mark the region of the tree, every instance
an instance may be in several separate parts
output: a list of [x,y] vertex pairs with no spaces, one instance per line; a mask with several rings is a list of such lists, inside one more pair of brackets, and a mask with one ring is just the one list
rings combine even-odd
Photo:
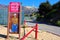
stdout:
[[[57,25],[56,23],[60,20],[60,11],[59,11],[60,10],[60,2],[57,2],[56,4],[52,5],[52,10],[50,12],[48,12],[48,14],[47,14],[47,21],[52,23],[52,24]],[[59,24],[58,25],[59,25]]]
[[38,19],[42,19],[44,22],[46,20],[46,16],[48,13],[49,12],[52,10],[52,7],[48,1],[44,3],[41,3],[41,5],[39,5],[38,11],[41,17],[42,16],[44,16]]
[[50,4],[48,1],[43,3],[42,3],[39,5],[37,17],[37,21],[40,21],[50,23],[57,25],[60,25],[60,1],[55,4],[51,5]]

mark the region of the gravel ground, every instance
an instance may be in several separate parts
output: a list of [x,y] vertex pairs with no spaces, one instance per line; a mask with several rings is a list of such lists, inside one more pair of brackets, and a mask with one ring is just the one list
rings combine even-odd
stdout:
[[[60,37],[50,33],[46,32],[42,30],[37,30],[39,31],[38,34],[38,40],[60,40]],[[9,39],[7,39],[6,39],[7,31],[7,27],[4,27],[0,25],[0,40],[9,40],[10,39],[11,40],[18,40],[17,37],[18,39],[18,34],[9,34],[10,38],[9,36]],[[27,36],[25,40],[35,40],[34,36],[35,38],[35,32],[34,31],[30,34],[29,34],[28,38]],[[22,38],[24,34],[23,28],[21,28],[21,35],[20,33],[21,37]],[[25,34],[31,30],[33,28],[26,28]]]

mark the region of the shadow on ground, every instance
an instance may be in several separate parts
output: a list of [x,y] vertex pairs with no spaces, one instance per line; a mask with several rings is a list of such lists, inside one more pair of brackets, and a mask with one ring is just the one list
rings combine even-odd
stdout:
[[0,37],[5,38],[8,36],[1,34],[0,33]]
[[58,26],[54,24],[45,22],[41,22],[33,21],[26,21],[32,23],[44,24],[54,26],[60,27],[60,26]]
[[[7,35],[0,34],[0,37],[3,38],[7,38]],[[14,38],[18,39],[18,37],[9,36],[10,38]]]

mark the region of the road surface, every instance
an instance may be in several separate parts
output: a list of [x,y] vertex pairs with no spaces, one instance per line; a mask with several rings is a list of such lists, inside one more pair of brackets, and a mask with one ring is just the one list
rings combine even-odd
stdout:
[[[39,30],[42,30],[50,32],[60,36],[60,27],[54,26],[43,24],[38,24],[39,28]],[[33,26],[37,23],[33,23],[27,22],[27,25],[32,26]]]

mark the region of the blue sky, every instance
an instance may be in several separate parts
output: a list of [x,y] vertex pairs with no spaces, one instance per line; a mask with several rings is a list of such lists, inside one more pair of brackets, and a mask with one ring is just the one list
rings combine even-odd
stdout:
[[[9,5],[10,2],[22,2],[22,6],[33,6],[34,4],[34,7],[37,7],[37,9],[42,2],[46,2],[46,0],[0,0],[0,4]],[[51,4],[53,5],[54,4],[60,0],[48,0],[50,3]]]

